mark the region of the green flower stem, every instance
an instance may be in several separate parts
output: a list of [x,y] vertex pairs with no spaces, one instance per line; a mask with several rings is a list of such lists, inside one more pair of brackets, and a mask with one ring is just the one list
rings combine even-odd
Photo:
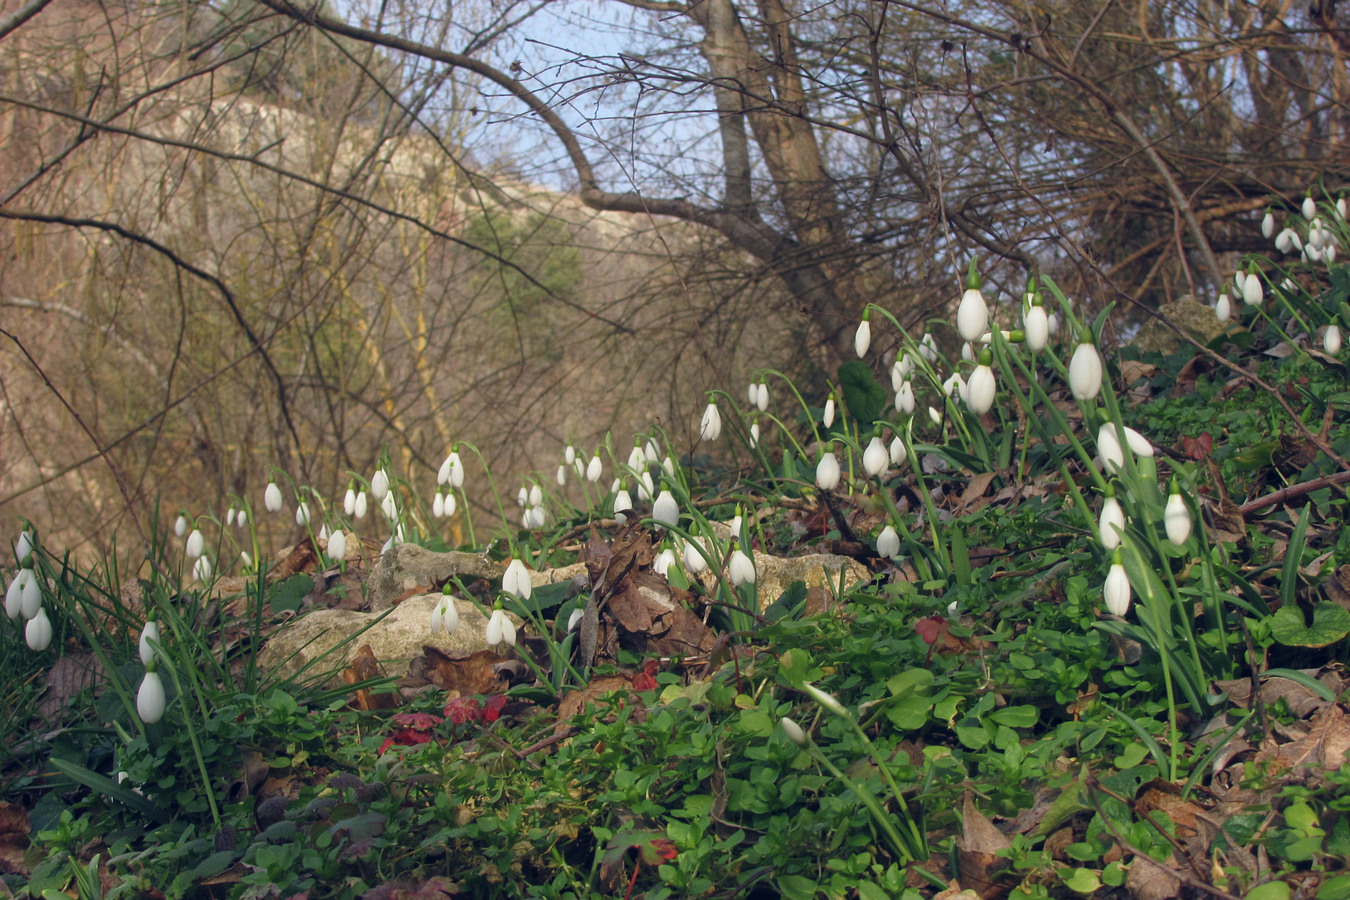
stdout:
[[813,758],[859,798],[890,841],[902,865],[917,861],[920,857],[916,851],[896,829],[891,817],[886,814],[873,794],[853,781],[828,758],[809,736],[807,748]]

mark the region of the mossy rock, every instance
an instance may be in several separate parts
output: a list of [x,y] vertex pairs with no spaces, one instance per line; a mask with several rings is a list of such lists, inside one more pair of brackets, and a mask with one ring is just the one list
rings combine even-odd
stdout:
[[[1224,332],[1227,326],[1219,322],[1213,308],[1187,295],[1174,302],[1161,305],[1158,310],[1158,314],[1203,345],[1207,345]],[[1151,319],[1141,327],[1134,344],[1141,354],[1156,351],[1166,356],[1178,352],[1182,347],[1183,342],[1177,333],[1162,323]]]

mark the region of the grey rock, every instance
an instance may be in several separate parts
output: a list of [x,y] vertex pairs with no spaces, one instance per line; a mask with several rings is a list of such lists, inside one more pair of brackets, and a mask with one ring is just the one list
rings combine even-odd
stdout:
[[[814,554],[785,558],[759,553],[752,556],[756,569],[756,584],[761,611],[768,608],[796,581],[802,581],[809,587],[820,586],[833,593],[839,589],[841,570],[844,574],[844,591],[871,580],[871,574],[867,568],[852,558],[827,554]],[[711,590],[715,580],[711,572],[700,573],[699,579],[706,589]]]
[[371,572],[368,583],[371,610],[378,613],[392,608],[396,599],[416,587],[430,588],[444,583],[452,577],[500,579],[504,570],[503,566],[490,560],[486,555],[454,551],[448,552],[435,552],[414,544],[409,543],[396,546],[384,553]]
[[[1226,325],[1218,321],[1213,308],[1188,295],[1174,302],[1160,305],[1157,311],[1161,316],[1178,327],[1184,333],[1188,333],[1204,346],[1224,332]],[[1141,352],[1158,351],[1166,355],[1181,349],[1182,342],[1175,332],[1162,323],[1150,319],[1140,329],[1134,343]]]

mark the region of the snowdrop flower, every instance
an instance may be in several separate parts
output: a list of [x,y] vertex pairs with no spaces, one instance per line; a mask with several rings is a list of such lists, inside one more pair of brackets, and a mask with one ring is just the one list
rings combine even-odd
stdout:
[[676,563],[676,556],[673,550],[667,547],[661,550],[656,557],[653,563],[653,570],[663,577],[668,577],[669,569]]
[[1124,454],[1115,428],[1108,422],[1100,427],[1097,437],[1098,454],[1106,471],[1112,474],[1118,473],[1124,467]]
[[350,483],[343,498],[343,509],[346,516],[351,517],[355,515],[356,493],[353,486]]
[[1311,220],[1315,217],[1317,208],[1314,200],[1310,192],[1305,197],[1302,203],[1301,211],[1305,219]]
[[565,448],[564,453],[564,463],[568,465],[572,465],[575,463],[577,456],[576,451],[573,445],[569,443]]
[[825,428],[828,429],[833,425],[835,417],[835,396],[832,390],[828,397],[824,408],[822,420]]
[[584,615],[584,611],[582,607],[578,607],[573,609],[569,615],[566,630],[569,633],[575,630],[582,620]]
[[973,362],[975,359],[974,345],[969,342],[962,342],[961,353],[963,362]]
[[865,311],[862,319],[855,334],[855,352],[859,358],[864,357],[870,347],[871,338],[870,317],[870,308]]
[[448,453],[447,456],[443,461],[437,471],[437,486],[443,486],[449,482],[452,460]]
[[839,701],[832,695],[807,682],[802,686],[806,693],[821,706],[834,713],[841,716],[847,716],[847,711]]
[[589,482],[594,483],[598,482],[602,474],[603,466],[598,449],[588,464],[586,470],[586,477]]
[[1263,279],[1258,275],[1255,263],[1253,263],[1243,286],[1243,298],[1246,305],[1251,306],[1258,306],[1263,302],[1264,296]]
[[613,510],[614,518],[621,524],[627,523],[628,515],[632,513],[633,509],[633,502],[630,494],[627,489],[620,489],[616,494],[613,503]]
[[890,460],[892,465],[897,467],[903,465],[907,458],[907,450],[904,442],[900,436],[896,435],[890,443],[889,450]]
[[5,609],[8,618],[17,620],[21,615],[26,619],[32,619],[41,605],[41,594],[35,573],[29,568],[22,568],[11,581],[6,592]]
[[370,492],[377,502],[382,501],[389,491],[390,485],[390,480],[388,475],[382,467],[375,472],[370,482]]
[[893,391],[898,393],[912,370],[912,363],[907,355],[902,351],[897,351],[896,358],[891,369],[891,378]]
[[825,450],[818,464],[816,474],[816,484],[821,490],[828,491],[834,490],[840,482],[841,476],[841,471],[838,459],[832,450]]
[[905,379],[901,384],[896,397],[895,405],[897,410],[905,415],[912,415],[916,407],[916,401],[911,382]]
[[442,518],[444,514],[444,496],[439,488],[434,496],[432,506],[432,514],[434,518]]
[[321,525],[317,538],[321,541],[326,542],[330,536],[330,532],[326,522]]
[[334,560],[339,562],[345,561],[347,553],[347,542],[344,530],[338,529],[329,536],[327,546],[327,553]]
[[530,487],[528,495],[528,501],[530,506],[540,506],[543,502],[542,488],[538,483],[534,483]]
[[931,405],[928,409],[928,414],[931,422],[935,425],[941,425],[942,421],[942,413]]
[[945,395],[949,398],[953,398],[964,397],[966,390],[966,385],[959,372],[954,372],[942,383],[942,389]]
[[40,607],[36,613],[28,622],[25,628],[25,639],[30,650],[37,652],[45,651],[50,645],[53,635],[53,629],[44,608]]
[[295,516],[295,521],[297,525],[304,526],[308,526],[311,520],[310,511],[307,502],[302,501],[298,504]]
[[565,486],[567,482],[567,463],[563,463],[558,466],[555,482],[560,486]]
[[240,556],[240,560],[244,569],[248,569],[252,567],[253,563],[252,558],[250,553],[246,551],[241,551]]
[[1060,328],[1060,320],[1058,314],[1052,311],[1048,313],[1047,319],[1048,329],[1050,334],[1057,334]]
[[1028,348],[1034,352],[1039,352],[1047,346],[1049,335],[1049,320],[1048,315],[1043,305],[1035,304],[1027,311],[1023,319],[1024,329]]
[[1347,199],[1343,196],[1337,199],[1335,205],[1337,215],[1343,222],[1347,217]]
[[196,559],[202,556],[204,552],[204,537],[202,533],[199,529],[193,529],[187,538],[185,552],[188,558]]
[[[394,493],[392,491],[385,493],[381,502],[381,510],[385,517],[392,521],[396,519],[398,514]],[[297,520],[299,523],[299,517],[297,514]]]
[[666,455],[662,461],[661,466],[667,477],[673,479],[675,474],[675,467],[673,461],[669,455]]
[[156,648],[161,642],[161,634],[157,621],[151,619],[145,623],[139,639],[138,649],[140,658],[143,666],[149,666],[152,660],[156,658]]
[[166,704],[165,692],[160,675],[152,668],[148,668],[138,691],[137,700],[137,712],[143,723],[148,724],[153,724],[161,719],[164,713]]
[[655,522],[668,528],[677,524],[679,519],[679,509],[678,504],[670,490],[662,490],[653,504],[652,517]]
[[935,339],[930,332],[925,332],[920,341],[919,346],[920,355],[924,357],[930,364],[936,362],[938,355],[938,351]]
[[1216,317],[1220,323],[1225,323],[1230,320],[1232,313],[1231,305],[1226,288],[1221,293],[1215,307]]
[[362,490],[357,493],[354,503],[353,513],[356,519],[363,519],[367,513],[368,501],[368,497],[366,491]]
[[239,509],[237,513],[235,523],[240,528],[246,527],[248,519],[248,512],[244,509]]
[[194,563],[192,572],[193,578],[200,582],[207,582],[212,578],[213,568],[209,557],[203,556]]
[[661,458],[660,450],[654,438],[648,438],[643,447],[643,452],[646,463],[657,463]]
[[1276,222],[1272,212],[1268,207],[1261,222],[1261,231],[1264,237],[1268,239],[1274,235]]
[[877,537],[877,551],[878,555],[885,558],[894,559],[898,556],[901,546],[900,538],[894,527],[888,524]]
[[1329,354],[1334,356],[1338,354],[1342,347],[1342,333],[1338,324],[1331,324],[1327,328],[1324,334],[1323,341],[1325,351]]
[[627,466],[635,471],[641,470],[644,466],[646,459],[640,441],[635,439],[633,448],[631,449],[627,459]]
[[808,743],[808,738],[802,727],[790,718],[784,717],[780,719],[780,726],[785,735],[790,741],[799,746],[804,746]]
[[1107,609],[1112,615],[1123,617],[1127,614],[1131,599],[1131,587],[1122,560],[1121,550],[1117,549],[1113,552],[1112,563],[1103,587],[1103,595]]
[[490,646],[495,646],[504,643],[514,646],[516,642],[516,631],[515,626],[500,607],[496,607],[493,611],[485,631],[485,641]]
[[753,380],[748,384],[747,395],[748,402],[752,407],[757,405],[758,394],[757,385]]
[[686,543],[683,550],[684,567],[689,574],[696,575],[707,569],[708,563],[699,548],[701,544],[695,539]]
[[761,412],[767,411],[769,403],[769,392],[766,381],[761,380],[757,387],[756,393],[755,404]]
[[518,558],[512,558],[505,571],[502,581],[502,592],[524,599],[529,599],[532,592],[532,584],[529,571],[522,560]]
[[275,481],[269,481],[264,493],[264,506],[267,511],[275,513],[281,510],[283,503],[282,494]]
[[980,361],[972,373],[966,392],[967,407],[976,415],[983,415],[991,410],[996,394],[996,380],[991,368],[992,354],[987,349],[981,352]]
[[753,584],[756,579],[756,571],[752,561],[738,546],[733,552],[729,564],[729,577],[734,586],[749,583]]
[[863,469],[871,477],[877,477],[885,471],[889,462],[889,454],[886,446],[880,436],[874,436],[871,440],[863,455]]
[[454,488],[463,488],[465,477],[464,467],[460,453],[454,449],[449,455],[447,459],[449,464],[448,473],[448,479],[447,483]]
[[1164,525],[1167,536],[1170,542],[1177,546],[1184,546],[1190,535],[1192,524],[1189,510],[1181,494],[1179,486],[1174,482],[1171,489],[1164,513]]
[[1108,486],[1106,494],[1099,517],[1099,539],[1104,548],[1108,550],[1113,550],[1120,546],[1121,540],[1126,524],[1124,512],[1118,500],[1113,486]]
[[734,540],[739,540],[741,532],[743,519],[739,505],[738,504],[737,510],[730,524],[729,529]]
[[227,511],[226,518],[226,526],[233,526],[238,512],[234,506],[230,506]]
[[1102,361],[1096,348],[1089,340],[1083,340],[1078,346],[1070,361],[1069,372],[1069,383],[1071,392],[1076,399],[1085,402],[1094,401],[1100,391],[1102,379]]
[[175,522],[174,529],[175,535],[181,538],[186,534],[188,526],[188,520],[185,514],[180,514]]
[[989,309],[980,289],[980,278],[975,269],[975,262],[972,260],[967,280],[967,287],[958,306],[956,326],[958,332],[965,341],[974,343],[988,328]]
[[1276,236],[1275,241],[1276,248],[1282,253],[1287,255],[1302,250],[1302,242],[1297,232],[1290,228],[1286,227]]
[[544,507],[542,505],[530,507],[526,512],[526,529],[538,530],[543,528],[547,521],[547,515]]
[[522,485],[518,492],[516,500],[518,507],[524,508],[529,503],[529,492],[526,486]]
[[431,613],[430,624],[430,629],[433,634],[444,632],[452,635],[457,629],[460,621],[456,603],[453,597],[444,593]]
[[15,544],[14,550],[16,561],[21,565],[28,560],[36,546],[36,538],[31,530],[24,530],[20,534]]
[[452,517],[455,513],[457,509],[457,502],[454,493],[447,492],[444,496],[443,509],[443,517]]
[[719,439],[722,431],[722,421],[716,403],[716,399],[712,398],[704,412],[700,426],[700,440],[715,441]]
[[757,416],[752,421],[750,432],[750,446],[753,448],[758,446],[761,436],[760,428]]

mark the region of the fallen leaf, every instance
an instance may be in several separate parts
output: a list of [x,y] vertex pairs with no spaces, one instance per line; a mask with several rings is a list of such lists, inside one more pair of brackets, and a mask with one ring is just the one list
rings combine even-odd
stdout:
[[414,682],[423,679],[440,689],[462,696],[500,694],[510,685],[512,668],[503,668],[503,662],[509,662],[492,650],[479,650],[466,657],[452,657],[431,646],[423,646],[423,655],[412,660],[407,681]]
[[962,834],[956,838],[959,877],[962,886],[973,890],[984,900],[1005,896],[1018,879],[1007,872],[1009,860],[996,854],[1011,847],[1011,840],[995,827],[992,822],[975,808],[971,794],[967,792],[964,799],[962,818]]
[[[358,651],[350,666],[343,670],[342,676],[345,682],[352,685],[384,676],[370,644],[365,644]],[[356,691],[354,700],[356,708],[364,711],[393,708],[399,705],[399,696],[395,693],[374,693],[366,688],[361,688]]]
[[1126,880],[1126,887],[1132,900],[1169,900],[1180,895],[1181,880],[1176,873],[1177,865],[1174,853],[1166,861],[1161,863],[1143,854],[1134,856],[1129,865]]
[[27,877],[30,873],[25,862],[25,853],[29,845],[29,834],[30,824],[25,810],[21,807],[4,801],[0,801],[0,873]]
[[93,652],[80,652],[61,656],[48,670],[46,689],[39,706],[39,715],[49,721],[54,721],[58,713],[72,697],[87,689],[101,685],[107,679],[102,665]]

